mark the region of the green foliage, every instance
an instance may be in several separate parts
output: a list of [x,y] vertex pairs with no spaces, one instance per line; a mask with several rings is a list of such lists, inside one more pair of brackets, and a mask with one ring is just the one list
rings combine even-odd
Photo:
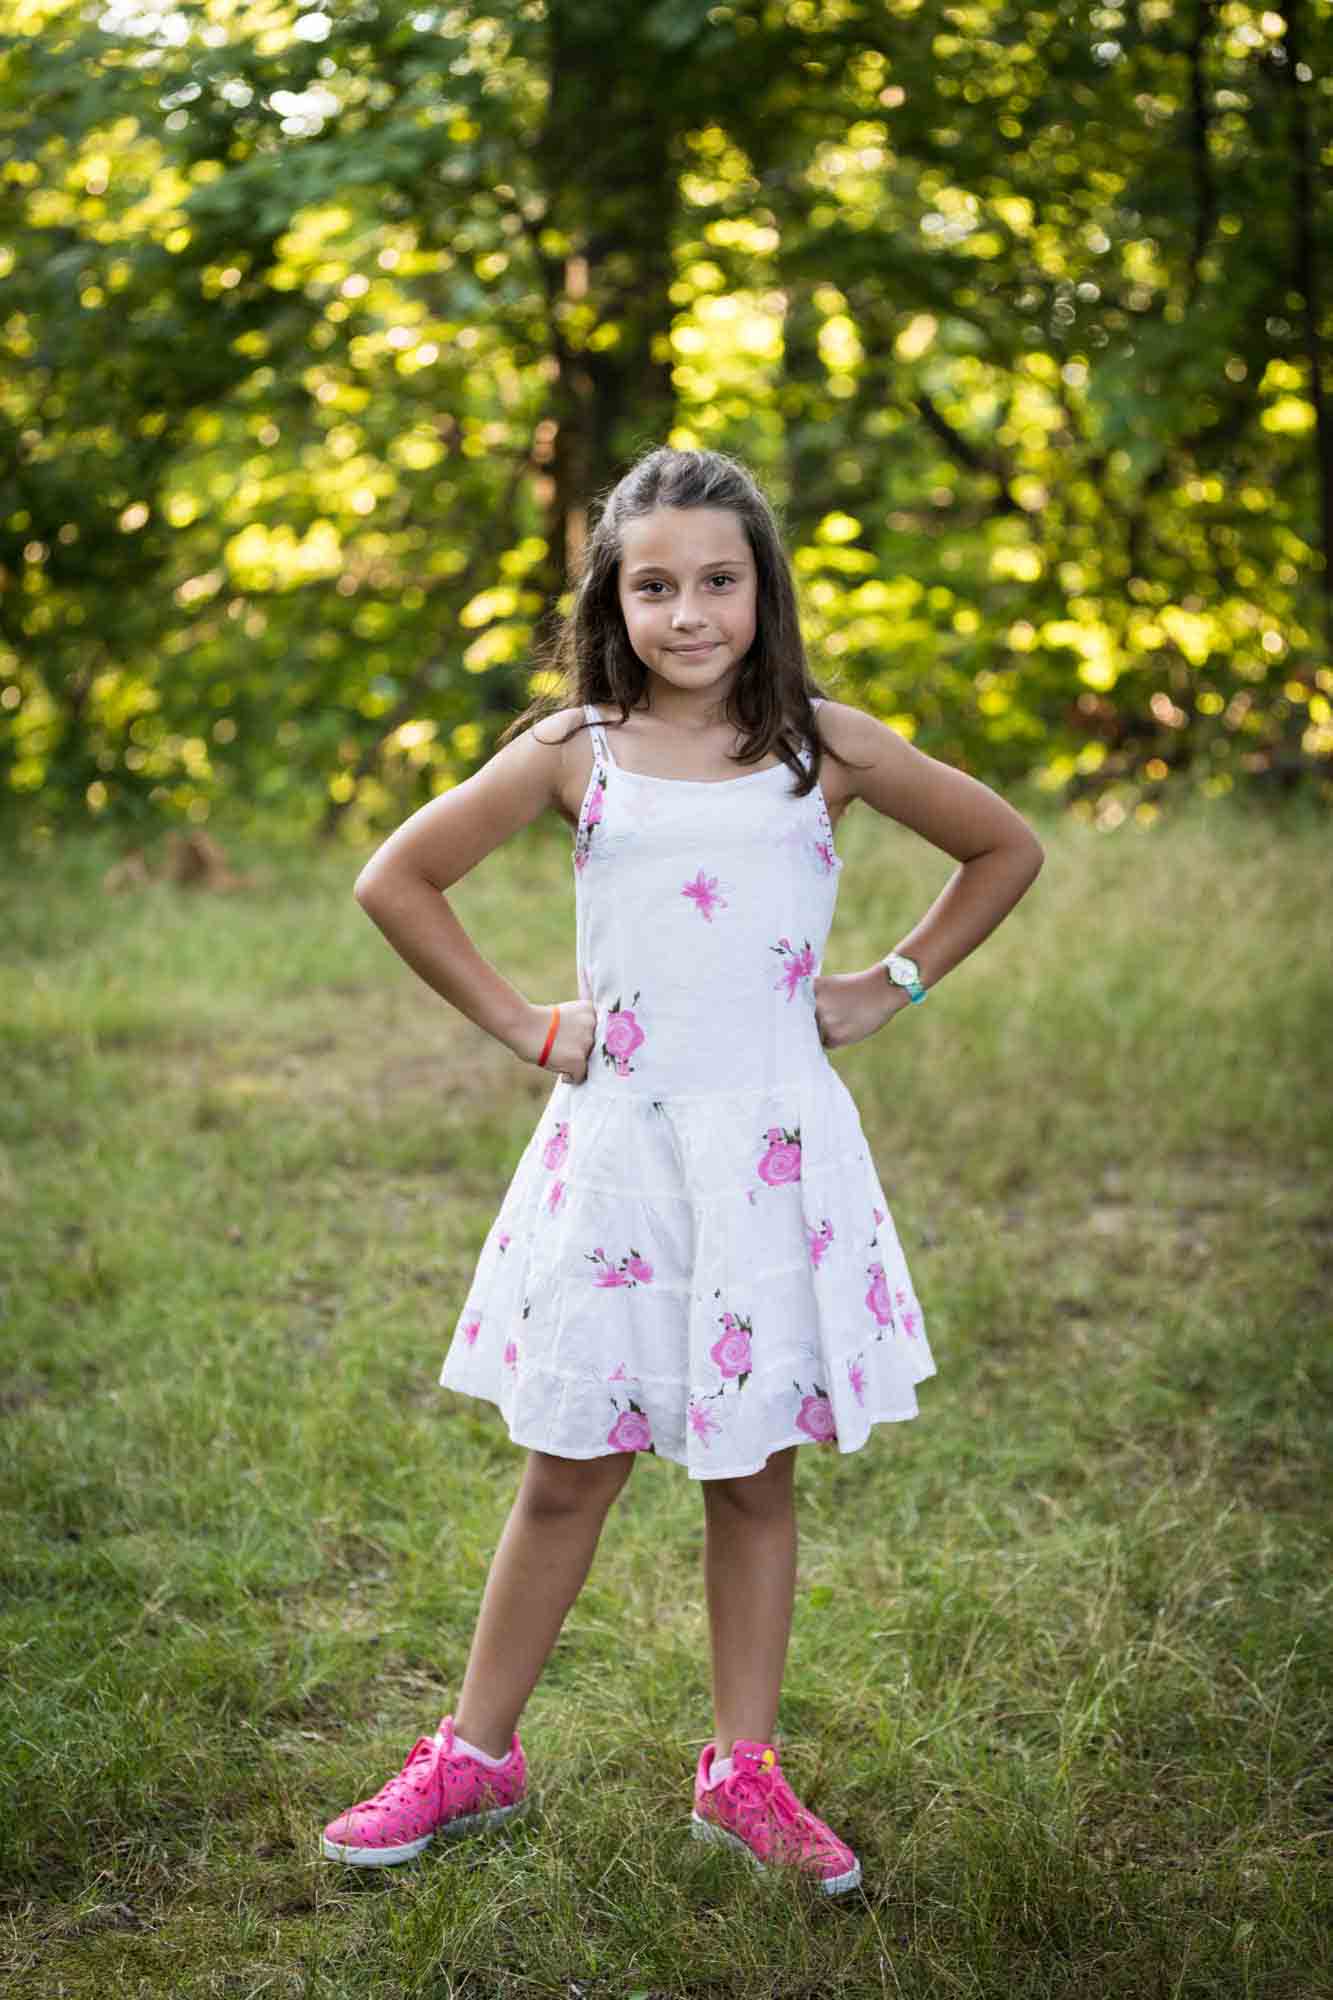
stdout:
[[784,503],[820,678],[943,756],[1002,786],[1024,777],[1089,809],[1153,813],[1180,788],[1332,786],[1331,580],[1321,521],[1333,515],[1324,347],[1331,206],[1319,121],[1333,17],[1234,5],[1187,29],[1173,8],[910,4],[766,7],[500,0],[485,13],[405,4],[144,10],[74,0],[10,0],[0,10],[0,181],[7,211],[0,340],[0,813],[46,830],[74,819],[202,818],[238,801],[328,822],[347,809],[380,823],[472,770],[525,699],[590,499],[639,447],[667,434],[747,454]]

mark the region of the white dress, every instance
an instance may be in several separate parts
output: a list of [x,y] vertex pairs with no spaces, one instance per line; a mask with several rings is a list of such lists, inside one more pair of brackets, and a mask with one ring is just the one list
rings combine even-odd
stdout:
[[585,1083],[557,1079],[485,1241],[440,1377],[445,1387],[496,1403],[516,1444],[576,1460],[632,1449],[674,1459],[698,1479],[753,1474],[775,1450],[809,1441],[857,1451],[875,1424],[916,1416],[915,1384],[935,1372],[917,1298],[853,1100],[820,1042],[812,993],[836,904],[840,866],[822,788],[795,799],[785,764],[720,781],[669,780],[628,772],[613,761],[597,709],[587,708],[595,756],[574,842],[579,992],[596,1006],[596,1036]]

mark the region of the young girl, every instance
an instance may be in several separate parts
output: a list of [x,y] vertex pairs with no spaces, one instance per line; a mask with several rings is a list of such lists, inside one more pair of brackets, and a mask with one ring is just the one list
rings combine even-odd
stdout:
[[[324,1854],[371,1867],[414,1857],[436,1836],[501,1823],[524,1808],[528,1776],[516,1724],[590,1567],[605,1517],[641,1452],[678,1461],[703,1485],[715,1732],[697,1761],[692,1832],[744,1850],[756,1865],[794,1865],[830,1894],[860,1882],[858,1858],[790,1789],[773,1740],[796,1581],[795,1456],[803,1443],[859,1450],[875,1425],[916,1415],[915,1384],[934,1372],[920,1308],[853,1101],[825,1052],[862,1041],[911,1008],[990,933],[1036,878],[1044,851],[1023,819],[986,786],[926,756],[860,709],[820,698],[805,658],[791,577],[772,510],[747,471],[721,454],[660,448],[642,457],[606,499],[558,652],[568,705],[523,731],[536,703],[481,771],[414,813],[375,853],[355,884],[359,902],[410,966],[446,1000],[556,1082],[486,1240],[442,1372],[445,1386],[496,1403],[527,1462],[486,1583],[458,1704],[380,1791],[327,1826]],[[529,1003],[477,952],[440,893],[548,807],[573,829],[579,998]],[[929,911],[885,959],[853,973],[820,975],[841,870],[833,829],[853,798],[910,828],[962,864]]]

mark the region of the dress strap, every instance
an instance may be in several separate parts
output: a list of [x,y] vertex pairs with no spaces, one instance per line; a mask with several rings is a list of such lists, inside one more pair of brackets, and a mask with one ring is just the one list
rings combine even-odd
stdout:
[[594,760],[599,770],[603,770],[610,762],[609,754],[604,729],[598,709],[592,704],[584,704],[585,716],[590,725],[590,734],[593,745]]

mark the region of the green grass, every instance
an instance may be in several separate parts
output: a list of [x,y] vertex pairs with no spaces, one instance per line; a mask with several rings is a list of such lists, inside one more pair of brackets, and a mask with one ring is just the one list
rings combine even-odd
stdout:
[[[1330,1486],[1333,1086],[1327,825],[1218,807],[1150,828],[1041,823],[1047,866],[1016,915],[921,1008],[835,1061],[858,1101],[924,1305],[938,1368],[915,1424],[881,1428],[861,1454],[800,1453],[801,1572],[779,1733],[796,1788],[859,1849],[864,1892],[833,1902],[753,1877],[739,1858],[687,1839],[692,1764],[711,1727],[699,1494],[676,1465],[640,1463],[522,1725],[539,1793],[529,1821],[366,1880],[316,1858],[322,1821],[378,1784],[456,1696],[480,1588],[521,1467],[497,1411],[437,1389],[436,1375],[481,1241],[549,1084],[433,997],[391,955],[349,894],[362,854],[237,845],[230,858],[257,879],[234,895],[100,888],[112,849],[92,836],[10,865],[0,885],[5,1078],[0,1127],[5,1742],[0,1966],[16,1994],[406,2000],[406,1996],[850,1996],[1308,2000],[1330,1990]],[[481,948],[535,999],[574,991],[568,838],[551,825],[487,861],[452,897]],[[938,893],[952,864],[867,812],[845,822],[842,902],[825,969],[849,969],[887,951]]]

